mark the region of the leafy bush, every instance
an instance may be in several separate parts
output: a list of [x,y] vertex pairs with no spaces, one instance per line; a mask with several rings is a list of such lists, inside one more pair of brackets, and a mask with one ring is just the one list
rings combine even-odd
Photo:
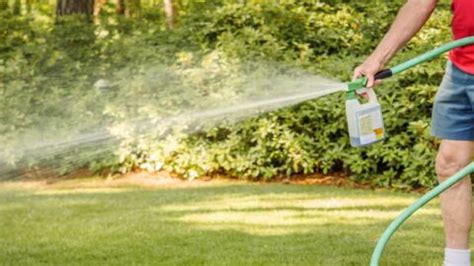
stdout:
[[[85,24],[76,17],[56,24],[52,19],[42,23],[29,16],[17,17],[3,13],[0,36],[5,37],[0,47],[0,74],[5,75],[1,104],[6,107],[0,116],[2,137],[7,139],[11,130],[26,130],[43,121],[46,115],[63,119],[64,112],[75,119],[66,121],[84,121],[84,127],[97,126],[113,121],[109,131],[122,139],[114,153],[116,157],[84,159],[84,163],[95,169],[107,167],[124,172],[139,169],[153,171],[168,170],[189,178],[196,178],[204,175],[223,174],[256,180],[268,180],[280,175],[322,172],[345,172],[354,180],[379,186],[403,188],[430,187],[435,184],[433,161],[438,144],[430,134],[430,114],[434,95],[443,74],[444,57],[418,67],[387,81],[377,89],[383,108],[387,137],[384,142],[360,149],[351,148],[347,136],[343,95],[333,95],[252,117],[236,123],[222,123],[188,135],[180,129],[161,131],[159,127],[147,136],[113,129],[127,128],[127,122],[134,117],[155,118],[182,105],[200,107],[210,104],[204,101],[185,102],[171,90],[155,93],[160,88],[172,88],[174,83],[189,87],[195,97],[215,93],[232,100],[234,88],[243,82],[234,71],[260,60],[303,68],[307,71],[349,80],[354,67],[362,61],[382,37],[403,1],[382,2],[364,1],[301,1],[287,0],[283,1],[260,1],[197,3],[183,0],[180,5],[179,27],[170,31],[163,27],[163,17],[160,10],[151,8],[143,12],[141,17],[130,19],[107,16],[100,23],[93,25]],[[443,1],[428,24],[394,60],[393,64],[406,60],[449,40],[449,3]],[[114,93],[126,96],[118,99],[89,88],[95,80],[108,76],[121,85]],[[159,71],[164,78],[151,79],[148,67],[157,62],[166,67]],[[18,102],[45,102],[43,110],[31,111],[31,105],[18,105]],[[67,109],[55,110],[64,97],[81,101],[71,101]],[[74,80],[49,78],[52,71],[66,77],[74,75]],[[156,98],[170,99],[167,106],[156,106]],[[133,105],[127,95],[143,95]],[[51,121],[47,126],[60,125],[67,129],[71,125]],[[214,70],[213,64],[220,64],[219,70]],[[15,94],[15,100],[3,96]],[[97,110],[84,114],[81,110]]]
[[[377,185],[401,188],[432,187],[435,183],[433,162],[438,143],[430,134],[430,114],[435,92],[443,74],[444,59],[440,58],[418,67],[388,81],[377,90],[382,103],[388,138],[384,142],[362,149],[351,148],[347,137],[342,95],[335,95],[326,97],[252,118],[237,124],[217,127],[191,136],[182,135],[160,140],[146,149],[130,149],[131,155],[122,158],[130,168],[139,167],[153,171],[164,169],[192,178],[208,174],[222,173],[253,179],[270,179],[276,176],[318,172],[345,171],[356,181]],[[198,34],[203,34],[209,48],[222,50],[227,56],[244,59],[260,57],[269,58],[290,64],[301,65],[311,70],[348,80],[352,69],[369,53],[386,30],[401,3],[395,3],[391,6],[366,4],[324,4],[305,6],[289,1],[280,6],[270,3],[227,5],[216,10],[199,25],[205,25]],[[394,59],[394,63],[408,59],[449,40],[449,12],[444,3],[426,26],[398,57]],[[372,10],[377,10],[378,16],[366,16]],[[366,14],[361,7],[369,7]]]

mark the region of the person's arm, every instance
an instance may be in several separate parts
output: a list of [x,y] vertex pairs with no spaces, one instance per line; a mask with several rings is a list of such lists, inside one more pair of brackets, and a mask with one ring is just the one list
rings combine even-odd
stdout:
[[366,76],[368,79],[367,87],[371,87],[374,86],[374,75],[385,66],[385,65],[396,53],[404,45],[416,34],[425,23],[431,15],[437,4],[437,0],[408,0],[400,10],[395,20],[390,29],[373,52],[365,61],[365,62],[354,70],[354,78],[357,78],[361,76]]

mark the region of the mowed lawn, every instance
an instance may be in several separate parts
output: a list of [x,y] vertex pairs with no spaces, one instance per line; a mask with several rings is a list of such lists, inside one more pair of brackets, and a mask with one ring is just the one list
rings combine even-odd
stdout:
[[[367,265],[377,239],[389,223],[401,210],[421,195],[312,185],[258,184],[220,181],[203,183],[199,185],[185,185],[147,188],[125,185],[118,187],[80,188],[31,187],[18,183],[0,183],[0,265],[64,265],[68,264],[85,265]],[[441,265],[443,248],[443,236],[438,201],[434,201],[412,218],[396,233],[385,252],[382,265]]]

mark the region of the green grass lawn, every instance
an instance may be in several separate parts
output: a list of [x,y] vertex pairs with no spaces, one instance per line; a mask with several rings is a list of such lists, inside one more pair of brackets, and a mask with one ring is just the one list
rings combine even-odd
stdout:
[[[45,188],[39,189],[21,186],[0,184],[0,264],[13,265],[62,265],[66,264],[99,265],[105,264],[118,265],[362,265],[368,264],[375,242],[388,224],[403,209],[420,195],[309,185],[258,184],[228,182],[210,183],[198,186],[184,186],[161,188],[130,187],[86,189]],[[383,265],[441,265],[443,246],[443,234],[437,200],[411,218],[394,237],[386,250],[383,259]]]

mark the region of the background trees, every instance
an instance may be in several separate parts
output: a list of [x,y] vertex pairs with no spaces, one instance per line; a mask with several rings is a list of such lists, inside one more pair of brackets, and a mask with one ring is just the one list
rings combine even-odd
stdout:
[[[75,0],[0,0],[0,10],[8,10],[17,15],[20,15],[22,11],[31,12],[32,10],[45,11],[53,9],[55,13],[59,16],[74,14],[81,14],[98,16],[103,9],[107,9],[106,13],[110,13],[110,10],[115,9],[116,14],[124,15],[128,17],[138,15],[144,6],[147,10],[152,7],[162,12],[167,18],[167,24],[170,25],[176,22],[176,9],[179,5],[186,7],[194,5],[192,1],[184,0],[180,1],[170,0]],[[203,7],[205,4],[201,4]]]
[[121,14],[124,15],[125,13],[125,0],[117,0],[116,5],[116,10],[117,14]]
[[4,10],[8,9],[8,0],[0,0],[0,10]]
[[92,15],[93,13],[95,0],[57,0],[56,10],[56,14],[60,16],[74,14],[79,14]]
[[175,25],[175,8],[172,0],[164,0],[164,8],[166,16],[166,21],[169,28],[173,28]]

